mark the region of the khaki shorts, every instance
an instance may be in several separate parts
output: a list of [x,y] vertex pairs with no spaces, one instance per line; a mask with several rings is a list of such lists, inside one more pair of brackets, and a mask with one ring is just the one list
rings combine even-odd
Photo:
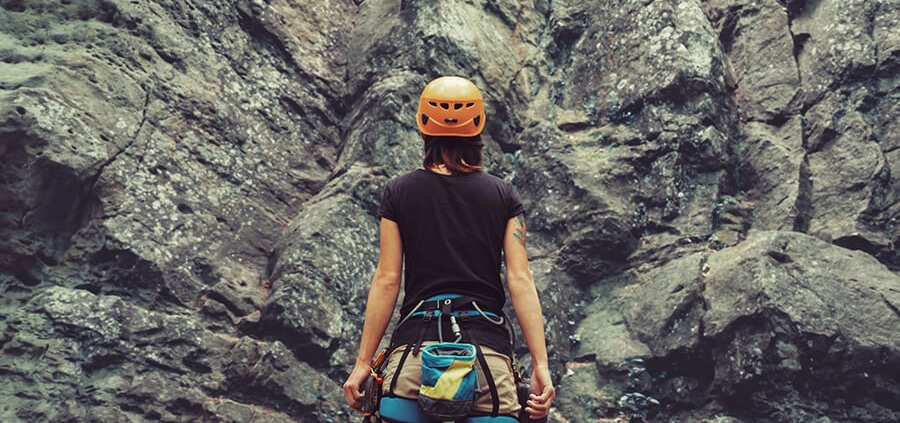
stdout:
[[[499,400],[499,413],[517,415],[520,408],[517,398],[517,392],[512,371],[512,365],[509,357],[488,347],[481,346],[484,357],[489,367],[497,389]],[[408,354],[392,395],[409,399],[417,399],[421,381],[421,349],[419,355]],[[476,364],[480,389],[475,406],[475,413],[491,414],[493,410],[491,392],[480,363],[477,359]],[[397,372],[398,365],[406,346],[404,345],[393,350],[389,356],[382,387],[387,396],[394,376]],[[426,341],[422,346],[435,343]]]

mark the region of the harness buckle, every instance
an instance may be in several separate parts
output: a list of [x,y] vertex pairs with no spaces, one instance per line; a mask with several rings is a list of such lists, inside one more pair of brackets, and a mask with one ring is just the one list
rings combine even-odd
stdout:
[[452,309],[452,299],[448,298],[443,300],[443,303],[441,307],[441,314],[444,315],[451,315]]

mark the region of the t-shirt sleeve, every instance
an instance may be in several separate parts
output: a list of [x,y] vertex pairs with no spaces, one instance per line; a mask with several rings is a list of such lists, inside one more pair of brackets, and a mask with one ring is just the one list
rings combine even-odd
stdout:
[[388,184],[383,192],[382,199],[379,211],[380,218],[385,218],[397,222],[398,220],[396,213],[395,205],[393,201],[393,190],[394,188],[392,184]]
[[516,189],[511,183],[507,183],[508,199],[508,206],[507,219],[520,215],[525,213],[525,209],[521,199]]

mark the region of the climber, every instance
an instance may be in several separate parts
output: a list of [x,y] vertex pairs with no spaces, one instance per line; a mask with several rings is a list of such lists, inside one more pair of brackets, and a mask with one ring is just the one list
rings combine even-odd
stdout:
[[[483,172],[481,133],[485,125],[484,99],[476,86],[466,78],[447,76],[429,82],[420,96],[416,119],[424,145],[423,167],[389,181],[384,191],[380,209],[380,255],[368,296],[363,329],[356,364],[343,386],[349,406],[372,416],[371,403],[381,408],[374,416],[385,421],[408,423],[443,421],[490,422],[516,422],[523,418],[541,419],[548,414],[555,393],[550,374],[540,302],[527,259],[523,203],[511,183]],[[517,380],[522,382],[513,355],[511,327],[502,310],[507,296],[501,278],[501,264],[506,267],[506,287],[531,356],[530,393],[517,394]],[[402,275],[405,282],[400,319],[392,336],[386,359],[379,359],[373,371],[373,359],[397,304]],[[362,386],[376,374],[384,397],[367,398]],[[450,384],[454,392],[445,395]]]

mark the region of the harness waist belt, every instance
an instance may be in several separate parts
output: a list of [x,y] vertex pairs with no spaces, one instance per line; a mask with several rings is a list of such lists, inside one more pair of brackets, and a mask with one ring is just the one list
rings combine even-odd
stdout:
[[[451,312],[451,315],[458,317],[464,317],[485,316],[490,317],[495,319],[499,319],[501,317],[495,313],[486,311],[482,312],[477,310],[460,310]],[[425,315],[428,311],[419,311],[411,314],[410,316],[421,316]],[[432,317],[439,317],[441,314],[441,310],[432,310]]]

